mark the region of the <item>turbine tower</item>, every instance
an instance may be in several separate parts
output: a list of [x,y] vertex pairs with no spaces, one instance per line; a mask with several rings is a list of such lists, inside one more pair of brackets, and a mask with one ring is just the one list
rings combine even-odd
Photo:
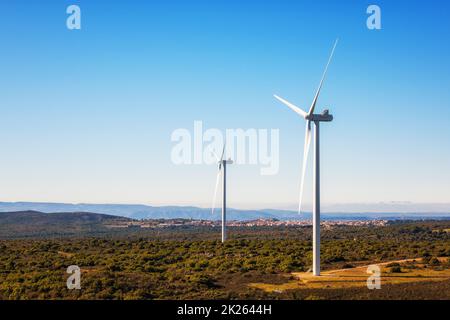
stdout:
[[223,192],[222,199],[222,224],[221,228],[222,232],[222,236],[221,240],[223,244],[227,240],[226,224],[226,168],[227,164],[233,164],[233,161],[231,159],[225,160],[223,159],[225,151],[225,144],[224,144],[222,152],[220,159],[214,151],[211,151],[217,159],[218,166],[218,170],[214,194],[212,205],[212,214],[214,214],[215,205],[215,201],[217,196],[218,186],[219,188],[220,177],[222,177],[222,194]]
[[328,110],[324,110],[321,114],[316,114],[314,113],[317,101],[327,72],[328,68],[333,56],[338,40],[336,40],[333,47],[317,90],[308,113],[291,103],[276,95],[273,96],[287,106],[306,120],[306,125],[303,162],[300,185],[299,204],[298,211],[300,215],[302,204],[303,188],[306,170],[307,159],[311,140],[311,122],[314,122],[315,127],[314,134],[314,161],[313,198],[313,273],[316,277],[320,275],[320,140],[319,130],[320,126],[320,122],[331,122],[333,117]]

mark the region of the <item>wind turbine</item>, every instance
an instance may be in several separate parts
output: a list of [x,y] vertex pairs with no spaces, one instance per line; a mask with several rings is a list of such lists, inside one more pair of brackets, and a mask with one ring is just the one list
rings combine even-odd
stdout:
[[273,96],[306,120],[306,130],[305,135],[303,163],[300,185],[299,204],[298,211],[300,215],[302,204],[303,188],[305,176],[307,160],[311,138],[311,122],[314,122],[315,127],[314,134],[314,164],[313,195],[313,273],[316,277],[320,275],[320,156],[319,133],[319,126],[320,122],[331,122],[333,117],[328,110],[324,110],[321,114],[314,114],[315,108],[328,68],[333,56],[338,40],[336,40],[333,47],[317,90],[308,112],[304,111],[298,107],[282,98],[276,95]]
[[227,240],[226,225],[226,164],[233,164],[233,161],[231,159],[225,160],[223,159],[225,151],[225,143],[224,145],[220,159],[217,155],[213,150],[211,150],[217,160],[218,166],[218,170],[214,194],[212,205],[212,214],[214,214],[215,202],[219,185],[220,179],[222,176],[222,183],[223,181],[222,190],[223,194],[222,199],[222,237],[221,239],[223,244]]

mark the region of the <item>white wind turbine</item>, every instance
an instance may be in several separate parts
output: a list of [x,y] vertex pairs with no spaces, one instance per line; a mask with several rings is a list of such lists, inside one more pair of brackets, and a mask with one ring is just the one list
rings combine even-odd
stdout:
[[215,189],[212,204],[212,214],[214,214],[215,204],[218,189],[220,180],[220,177],[222,177],[222,183],[223,181],[222,190],[223,194],[222,201],[222,239],[221,237],[222,243],[226,241],[227,237],[226,228],[226,164],[233,164],[233,161],[231,159],[225,160],[223,159],[225,151],[225,143],[224,145],[220,159],[217,155],[213,150],[211,150],[217,160],[218,166],[218,171],[217,175]]
[[304,147],[304,157],[300,183],[299,206],[298,212],[301,213],[303,190],[307,160],[311,138],[311,122],[314,122],[315,126],[314,135],[314,165],[313,200],[313,273],[316,277],[320,275],[320,173],[319,126],[319,122],[329,122],[333,120],[333,117],[328,110],[324,110],[321,114],[314,114],[315,107],[330,63],[334,53],[338,40],[336,40],[333,47],[317,90],[308,113],[291,103],[276,95],[273,96],[287,106],[306,120],[306,127]]

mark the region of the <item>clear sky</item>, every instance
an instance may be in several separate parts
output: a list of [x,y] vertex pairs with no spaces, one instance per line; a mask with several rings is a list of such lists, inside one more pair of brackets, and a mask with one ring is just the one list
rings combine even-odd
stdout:
[[[256,165],[236,165],[229,168],[228,205],[239,208],[282,207],[296,206],[303,149],[304,122],[271,96],[276,93],[307,109],[312,99],[334,39],[339,36],[340,41],[318,104],[318,110],[328,107],[336,120],[321,127],[322,167],[322,203],[354,203],[387,201],[450,202],[450,26],[448,1],[224,1],[175,0],[171,1],[34,1],[0,1],[0,201],[38,201],[164,204],[209,206],[214,188],[216,167],[212,165],[174,165],[171,161],[171,133],[178,128],[193,129],[194,120],[202,120],[205,128],[255,128],[280,129],[280,169],[277,175],[261,176]],[[66,29],[66,7],[71,4],[80,5],[82,14],[82,30]],[[382,30],[368,30],[366,8],[373,3],[380,5]],[[311,200],[312,166],[308,170],[305,197]]]

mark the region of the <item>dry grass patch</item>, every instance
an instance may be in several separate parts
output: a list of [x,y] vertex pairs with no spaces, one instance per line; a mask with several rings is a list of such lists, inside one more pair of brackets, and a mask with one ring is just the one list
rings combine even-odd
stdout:
[[[291,273],[296,279],[283,284],[253,283],[249,284],[250,287],[260,289],[266,292],[282,292],[286,290],[303,289],[339,289],[357,287],[365,287],[367,284],[367,280],[370,275],[367,271],[367,266],[361,266],[353,268],[324,271],[320,277],[316,277],[310,272]],[[407,259],[375,264],[379,266],[381,271],[381,284],[395,284],[415,282],[419,282],[442,281],[450,279],[450,268],[444,268],[441,270],[437,270],[427,267],[421,263],[421,259]],[[392,265],[398,265],[401,272],[392,272]],[[440,262],[444,263],[447,258],[437,258]]]

